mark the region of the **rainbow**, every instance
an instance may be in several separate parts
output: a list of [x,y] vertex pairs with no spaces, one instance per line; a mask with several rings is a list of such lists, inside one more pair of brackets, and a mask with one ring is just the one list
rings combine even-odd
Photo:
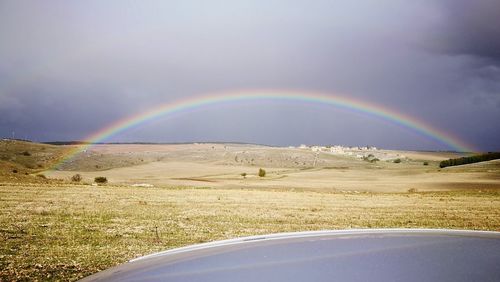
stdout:
[[413,130],[431,139],[446,145],[452,149],[461,152],[473,152],[477,150],[448,133],[437,129],[413,117],[395,111],[379,105],[354,99],[354,98],[316,92],[304,91],[278,90],[248,90],[244,91],[239,91],[223,92],[189,98],[172,102],[165,103],[143,112],[114,122],[90,135],[83,140],[83,144],[76,147],[70,151],[57,163],[52,168],[56,168],[76,155],[92,146],[96,143],[100,143],[121,132],[157,118],[197,108],[221,103],[242,102],[256,100],[270,100],[293,101],[330,105],[339,108],[355,112],[368,114],[391,122]]

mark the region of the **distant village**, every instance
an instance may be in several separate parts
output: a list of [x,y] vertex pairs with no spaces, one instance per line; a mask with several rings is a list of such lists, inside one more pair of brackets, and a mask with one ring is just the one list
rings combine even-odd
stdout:
[[377,147],[373,146],[345,146],[339,145],[325,146],[321,146],[315,145],[309,146],[302,143],[299,147],[289,146],[289,148],[295,148],[309,150],[319,153],[321,152],[333,154],[338,155],[342,155],[355,157],[361,159],[372,158],[376,158],[380,160],[390,160],[407,158],[403,155],[391,153],[384,151],[380,151]]

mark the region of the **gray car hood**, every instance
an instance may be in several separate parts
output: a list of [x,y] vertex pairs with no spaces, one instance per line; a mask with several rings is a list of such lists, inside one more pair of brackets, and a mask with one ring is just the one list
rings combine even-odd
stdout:
[[500,281],[500,232],[422,229],[367,229],[362,230],[321,231],[286,233],[247,237],[195,245],[166,251],[134,259],[129,262],[85,278],[81,281],[256,281],[421,281]]

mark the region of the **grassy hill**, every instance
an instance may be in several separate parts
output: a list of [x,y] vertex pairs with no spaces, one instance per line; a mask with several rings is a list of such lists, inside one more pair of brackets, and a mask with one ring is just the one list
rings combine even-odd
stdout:
[[58,146],[15,140],[0,140],[0,180],[7,181],[23,181],[30,180],[29,182],[43,181],[42,177],[33,177],[40,172],[45,170],[60,159],[68,148],[65,146]]

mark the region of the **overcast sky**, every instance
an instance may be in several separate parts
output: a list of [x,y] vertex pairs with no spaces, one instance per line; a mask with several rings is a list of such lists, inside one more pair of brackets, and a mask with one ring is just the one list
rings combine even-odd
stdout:
[[[0,136],[32,139],[38,141],[79,140],[116,120],[141,112],[159,104],[208,93],[245,89],[272,88],[336,93],[379,104],[417,118],[483,150],[500,150],[500,0],[452,0],[294,1],[38,1],[0,1]],[[322,105],[293,102],[255,101],[250,103],[214,105],[147,123],[115,136],[110,141],[188,142],[193,141],[238,141],[277,145],[318,144],[373,145],[386,148],[446,150],[447,146],[392,123]]]

